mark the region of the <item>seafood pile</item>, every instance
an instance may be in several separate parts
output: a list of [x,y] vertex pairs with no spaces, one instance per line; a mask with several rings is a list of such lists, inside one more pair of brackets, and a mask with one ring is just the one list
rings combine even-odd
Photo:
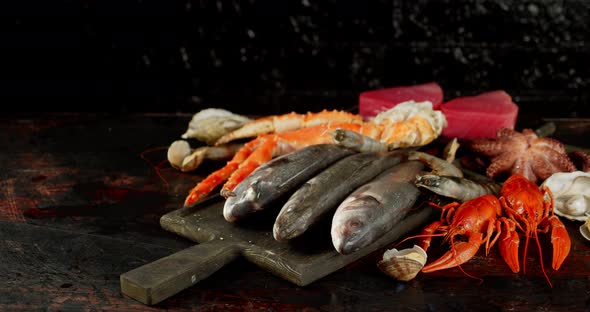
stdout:
[[236,139],[256,136],[255,139],[245,144],[224,167],[212,173],[191,190],[185,201],[186,207],[204,198],[213,191],[216,187],[224,182],[221,193],[225,198],[229,197],[236,186],[257,167],[273,158],[312,145],[333,143],[332,131],[339,129],[350,130],[387,144],[394,148],[410,147],[426,145],[438,137],[446,124],[446,120],[440,111],[434,111],[430,102],[417,103],[408,102],[397,106],[376,116],[374,120],[364,122],[360,116],[348,113],[335,111],[324,111],[314,114],[310,113],[302,115],[291,114],[275,117],[266,117],[246,124],[241,128],[228,133],[217,141],[216,145],[227,143]]
[[[225,166],[213,172],[191,189],[184,202],[185,207],[193,205],[219,188],[225,201],[222,213],[227,222],[252,222],[263,212],[276,213],[272,235],[278,241],[290,241],[303,235],[323,220],[331,220],[329,230],[334,248],[339,254],[350,254],[370,245],[390,231],[427,198],[437,196],[453,203],[441,206],[427,202],[440,210],[440,218],[427,225],[415,236],[408,237],[402,241],[417,239],[413,248],[387,250],[378,266],[385,274],[403,281],[411,280],[419,274],[460,266],[470,260],[485,243],[486,256],[497,242],[502,257],[511,271],[520,272],[519,250],[520,242],[524,238],[523,272],[525,268],[529,239],[533,240],[542,255],[537,231],[550,231],[553,254],[552,269],[558,270],[569,254],[571,242],[568,233],[558,216],[584,221],[590,216],[590,174],[578,171],[560,142],[549,138],[538,138],[530,128],[520,132],[506,128],[499,129],[496,138],[475,139],[467,142],[466,149],[488,158],[487,177],[468,175],[456,165],[455,155],[459,146],[456,139],[450,142],[441,157],[422,149],[438,139],[448,122],[440,111],[433,110],[431,102],[407,101],[368,119],[350,113],[338,111],[271,116],[253,120],[227,112],[211,111],[207,114],[196,113],[182,139],[194,138],[207,144],[193,150],[185,140],[173,141],[168,150],[168,160],[173,167],[184,172],[194,170],[205,160],[228,160]],[[435,261],[427,263],[427,252],[433,239],[442,236],[451,250]],[[590,238],[590,222],[586,222],[582,233]],[[587,165],[589,157],[583,153],[575,155]],[[547,282],[552,285],[540,258],[541,268]]]
[[[279,241],[288,241],[301,236],[321,220],[332,218],[331,233],[334,249],[343,254],[352,253],[375,242],[404,218],[418,200],[420,192],[414,181],[416,175],[436,172],[450,176],[463,176],[460,170],[445,160],[417,151],[417,147],[429,144],[439,136],[446,124],[444,116],[438,111],[434,111],[430,102],[408,101],[381,113],[367,121],[357,115],[335,111],[265,117],[245,123],[242,127],[220,134],[218,130],[212,131],[217,137],[214,144],[192,150],[187,141],[175,141],[168,150],[170,163],[181,171],[188,171],[187,166],[199,150],[208,149],[200,155],[220,149],[229,151],[228,145],[239,140],[255,137],[236,152],[224,167],[212,173],[192,189],[185,202],[188,206],[205,197],[222,183],[221,194],[226,198],[222,214],[229,223],[254,218],[263,211],[278,209],[273,229],[273,237]],[[194,132],[195,125],[189,125],[189,131],[195,137],[204,137]]]

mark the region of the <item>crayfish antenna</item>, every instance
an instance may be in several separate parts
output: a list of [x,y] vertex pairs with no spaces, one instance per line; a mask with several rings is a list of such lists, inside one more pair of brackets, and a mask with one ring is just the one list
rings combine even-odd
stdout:
[[461,265],[458,266],[458,267],[461,272],[466,276],[470,278],[478,280],[478,285],[481,285],[483,282],[484,281],[483,278],[478,277],[470,274],[464,271]]
[[[542,271],[550,287],[553,288],[553,286],[548,276],[544,267],[544,264],[542,255],[542,251],[540,243],[538,237],[537,231],[534,231],[534,237],[536,241],[538,248],[540,260]],[[524,271],[524,263],[523,265],[523,273]],[[528,236],[527,239],[528,241]]]
[[[420,238],[424,238],[439,237],[447,235],[445,233],[441,233],[439,234],[421,234],[410,236],[393,245],[393,248],[396,248],[403,243],[411,239]],[[420,247],[424,249],[421,245]]]
[[168,188],[169,184],[166,179],[165,179],[161,173],[161,169],[164,164],[168,162],[168,160],[163,160],[158,163],[159,164],[154,164],[151,160],[147,158],[146,154],[161,150],[164,150],[168,148],[168,146],[159,146],[145,150],[144,151],[140,153],[140,158],[147,162],[157,175],[160,180],[162,181],[166,188]]

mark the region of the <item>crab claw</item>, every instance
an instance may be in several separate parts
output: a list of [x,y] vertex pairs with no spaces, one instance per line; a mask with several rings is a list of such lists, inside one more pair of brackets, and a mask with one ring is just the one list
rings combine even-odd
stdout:
[[452,249],[446,253],[438,259],[431,263],[425,266],[422,270],[422,272],[427,273],[439,270],[447,269],[453,267],[458,266],[466,262],[472,258],[477,252],[479,248],[483,242],[483,238],[481,233],[477,233],[470,236],[468,242],[460,242],[452,245]]
[[555,270],[558,270],[570,251],[571,243],[569,235],[562,222],[554,215],[547,219],[552,229],[551,234],[551,241],[553,248],[552,268]]
[[[500,241],[498,241],[498,245],[500,248],[500,254],[508,266],[514,273],[518,273],[520,270],[520,266],[518,263],[518,245],[520,244],[520,240],[518,237],[518,233],[516,233],[516,224],[511,219],[501,218],[499,222],[500,223],[499,227],[502,234],[500,236]],[[502,227],[500,226],[505,225]]]

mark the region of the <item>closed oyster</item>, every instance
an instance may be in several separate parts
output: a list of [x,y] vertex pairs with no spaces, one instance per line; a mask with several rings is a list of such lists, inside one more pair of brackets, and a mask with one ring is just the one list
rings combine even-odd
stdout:
[[572,220],[585,221],[590,213],[590,173],[579,171],[573,172],[564,172],[556,173],[552,175],[544,181],[541,187],[545,186],[549,188],[553,195],[555,203],[554,208],[554,212],[558,215]]
[[231,112],[223,109],[215,108],[209,108],[200,111],[194,115],[189,123],[187,131],[181,136],[184,139],[193,138],[211,145],[222,136],[230,132],[243,126],[247,122],[252,120],[247,117],[231,113]]
[[388,250],[383,254],[383,258],[377,265],[379,269],[387,275],[401,281],[408,281],[414,279],[424,266],[427,260],[427,253],[420,247],[416,245],[410,248],[399,250],[395,249]]

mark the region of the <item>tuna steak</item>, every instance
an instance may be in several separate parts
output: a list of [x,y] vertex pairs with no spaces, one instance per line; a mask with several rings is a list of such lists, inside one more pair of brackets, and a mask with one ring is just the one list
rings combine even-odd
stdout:
[[483,137],[495,138],[498,129],[505,127],[506,128],[514,129],[517,117],[518,107],[507,93],[503,91],[493,91],[474,96],[467,96],[454,99],[441,105],[441,109],[447,120],[448,126],[443,129],[442,135],[453,138],[466,139],[471,139]]
[[387,110],[401,103],[412,100],[416,102],[430,101],[433,105],[433,109],[438,109],[443,100],[443,89],[437,84],[433,82],[424,84],[407,86],[403,86],[367,91],[360,94],[359,101],[359,114],[364,117],[370,117],[375,116],[379,113]]

